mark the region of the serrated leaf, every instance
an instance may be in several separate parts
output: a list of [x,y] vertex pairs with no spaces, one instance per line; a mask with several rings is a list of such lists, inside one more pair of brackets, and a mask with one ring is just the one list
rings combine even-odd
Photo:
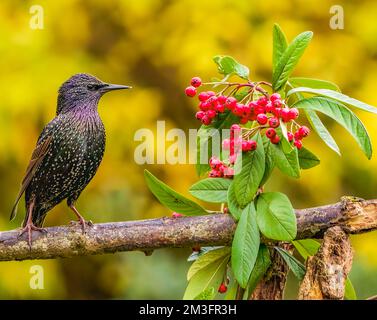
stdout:
[[233,240],[232,247],[231,261],[232,267],[235,277],[242,288],[245,288],[249,279],[250,275],[255,263],[258,253],[260,242],[260,235],[256,220],[256,214],[254,206],[254,203],[249,203],[242,212],[240,219],[237,226]]
[[256,135],[257,149],[254,151],[243,153],[237,159],[235,166],[234,187],[236,198],[238,202],[241,206],[245,206],[252,201],[259,186],[264,174],[265,164],[265,158],[263,145],[261,137],[259,133]]
[[146,182],[150,190],[161,203],[168,208],[172,210],[180,213],[186,215],[201,215],[208,214],[206,210],[196,203],[186,198],[182,195],[175,191],[164,183],[158,179],[147,170],[145,170],[144,174]]
[[340,155],[340,151],[338,146],[334,139],[321,120],[314,110],[305,110],[305,113],[309,122],[313,128],[317,133],[319,136],[326,144],[328,146],[333,150],[339,155]]
[[321,244],[317,241],[312,239],[305,239],[303,240],[298,240],[292,241],[292,243],[295,247],[296,249],[305,260],[310,256],[314,256],[317,252]]
[[215,250],[212,250],[207,252],[199,257],[191,266],[188,271],[187,275],[187,279],[188,281],[198,272],[202,269],[206,267],[210,264],[220,259],[222,259],[230,254],[230,248],[228,247],[222,247]]
[[313,33],[308,31],[298,35],[288,46],[283,55],[279,60],[277,65],[273,72],[272,83],[274,91],[278,91],[283,88],[296,65],[303,54],[311,39],[313,34]]
[[235,192],[234,181],[233,181],[230,186],[228,190],[227,199],[228,206],[230,213],[235,219],[235,220],[239,220],[240,217],[243,209],[245,207],[243,207],[238,203]]
[[275,192],[270,192],[268,193],[262,193],[257,200],[257,222],[260,230],[267,238],[275,240],[288,241],[295,239],[297,232],[297,226],[295,212],[287,196],[281,193]]
[[186,300],[191,300],[197,298],[202,292],[207,290],[212,287],[217,289],[223,281],[227,266],[230,256],[228,255],[220,259],[214,261],[198,271],[190,280],[186,289],[183,299]]
[[227,197],[228,189],[233,180],[222,178],[206,178],[196,183],[190,187],[189,192],[195,197],[199,199],[204,201],[216,203],[220,203],[227,202]]
[[219,73],[222,74],[226,75],[230,75],[235,74],[244,79],[248,80],[249,74],[249,69],[245,66],[236,61],[235,59],[229,56],[224,56],[218,55],[213,58],[214,62],[217,64]]
[[312,152],[307,149],[303,147],[302,148],[298,150],[298,156],[300,168],[304,169],[308,169],[316,166],[320,164],[320,159],[315,156]]
[[284,152],[282,145],[280,143],[279,145],[271,144],[272,152],[274,159],[276,167],[278,167],[280,171],[294,178],[299,178],[300,176],[300,169],[299,165],[297,148],[292,148],[289,153]]
[[318,79],[313,78],[297,77],[293,77],[289,78],[289,83],[295,87],[307,87],[315,89],[328,89],[333,90],[339,92],[341,91],[339,87],[335,84],[329,81]]
[[257,258],[253,269],[250,276],[247,286],[247,290],[245,291],[244,298],[248,299],[249,297],[255,289],[257,285],[260,281],[268,269],[271,264],[270,254],[268,248],[263,244],[261,244],[259,249]]
[[319,111],[330,117],[336,121],[349,131],[369,160],[372,154],[372,148],[369,136],[363,124],[352,111],[345,106],[334,100],[329,99],[324,97],[313,97],[300,100],[294,104],[295,107],[307,110]]
[[359,109],[373,113],[377,114],[377,108],[367,104],[358,100],[336,91],[325,89],[315,89],[304,87],[300,87],[292,89],[287,93],[287,96],[291,95],[295,93],[309,93],[318,95],[330,98],[340,102],[347,105],[350,105]]
[[288,252],[282,248],[278,247],[275,247],[275,248],[287,264],[295,276],[301,281],[302,281],[305,275],[306,271],[306,269],[304,265]]
[[280,59],[283,55],[288,45],[286,37],[284,33],[278,24],[274,24],[273,31],[273,69],[275,69]]

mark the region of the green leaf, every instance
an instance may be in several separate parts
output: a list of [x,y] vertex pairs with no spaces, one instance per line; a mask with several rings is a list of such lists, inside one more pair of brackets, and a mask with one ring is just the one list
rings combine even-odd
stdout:
[[219,73],[224,75],[226,76],[230,75],[235,74],[242,78],[246,80],[248,80],[249,76],[249,69],[245,66],[239,63],[233,58],[229,56],[216,55],[213,59],[216,64],[217,64]]
[[318,95],[330,98],[338,101],[347,105],[351,105],[352,106],[360,109],[366,111],[377,114],[377,108],[343,94],[339,92],[333,90],[323,89],[315,89],[304,87],[299,87],[297,88],[291,89],[287,94],[287,96],[291,95],[295,93],[309,93]]
[[231,264],[235,277],[242,288],[245,288],[249,279],[250,275],[255,263],[258,253],[260,242],[260,235],[256,220],[256,214],[254,206],[254,203],[249,203],[245,208],[242,213],[236,229],[232,245]]
[[308,169],[316,166],[319,165],[320,161],[320,159],[315,156],[312,152],[307,149],[303,147],[299,150],[298,151],[298,156],[300,168],[304,169]]
[[242,206],[238,203],[235,192],[235,185],[233,180],[228,190],[227,199],[228,207],[231,214],[236,220],[239,220],[240,217],[244,206]]
[[292,86],[297,87],[307,87],[315,89],[328,89],[340,92],[341,91],[339,87],[335,84],[329,81],[318,79],[313,78],[297,77],[291,77],[290,79],[289,77],[289,82]]
[[283,88],[296,65],[303,54],[311,39],[313,34],[312,32],[307,31],[299,35],[290,43],[282,56],[279,60],[275,69],[274,68],[272,83],[274,91],[278,91]]
[[193,185],[191,187],[189,190],[192,195],[199,199],[204,201],[216,203],[220,203],[227,202],[227,195],[228,189],[233,180],[222,178],[206,178],[206,179],[199,181]]
[[262,193],[257,200],[257,222],[260,230],[267,238],[275,240],[290,241],[296,237],[297,231],[296,216],[293,208],[287,196],[281,193],[275,192],[270,192],[268,193]]
[[299,178],[300,176],[300,170],[298,156],[297,148],[292,148],[290,152],[288,153],[284,152],[283,148],[281,144],[275,145],[276,144],[271,144],[272,152],[275,163],[275,164],[279,169],[282,172],[290,176],[295,178]]
[[324,97],[313,97],[300,100],[294,104],[295,107],[307,110],[312,110],[321,112],[328,116],[332,118],[340,124],[349,131],[365,154],[369,160],[372,154],[372,148],[369,136],[363,124],[362,123],[351,110],[346,107],[338,102]]
[[222,129],[229,129],[232,124],[238,122],[238,117],[231,112],[227,112],[219,115],[218,119],[215,120],[212,124],[208,126],[202,125],[198,131],[197,138],[197,158],[196,169],[198,176],[202,176],[202,175],[210,170],[210,167],[208,163],[209,160],[212,155],[212,146],[214,141],[218,140],[219,145],[217,149],[220,150],[222,138]]
[[273,69],[275,69],[280,59],[284,53],[288,45],[286,37],[284,33],[278,24],[274,24],[273,31]]
[[295,276],[301,281],[302,281],[305,275],[306,271],[306,269],[304,265],[288,252],[285,250],[279,247],[275,247],[275,248],[285,261]]
[[263,177],[261,183],[260,181],[260,186],[262,186],[266,183],[272,172],[275,166],[275,162],[274,160],[272,148],[271,146],[272,144],[269,139],[265,136],[263,136],[263,143],[265,155],[265,169]]
[[222,259],[230,254],[230,248],[228,247],[223,247],[221,248],[217,248],[219,249],[209,251],[199,257],[191,266],[187,274],[187,279],[189,282],[191,278],[198,272],[202,269],[206,267],[210,264],[220,259]]
[[350,300],[357,300],[357,296],[355,290],[351,281],[349,278],[347,278],[345,284],[345,296],[344,294],[345,299]]
[[187,259],[187,261],[191,262],[196,260],[200,257],[208,252],[213,251],[211,250],[215,250],[225,247],[223,246],[205,246],[207,247],[202,247],[201,246],[200,251],[193,251]]
[[224,300],[236,300],[238,285],[238,284],[235,279],[232,279],[230,285],[228,285],[228,289],[226,294],[224,298]]
[[303,240],[298,240],[292,241],[293,244],[302,257],[306,260],[309,256],[314,256],[317,252],[321,244],[317,241],[312,239],[305,239]]
[[271,264],[270,254],[268,248],[263,244],[261,244],[259,249],[257,258],[254,267],[252,271],[247,285],[247,289],[245,292],[244,298],[248,298],[255,289],[258,283],[259,283],[263,276],[266,272]]
[[168,208],[172,210],[180,213],[186,215],[200,215],[207,214],[207,211],[199,205],[183,196],[175,191],[164,183],[151,174],[148,170],[144,170],[144,174],[146,182],[150,190],[161,203]]
[[314,129],[320,137],[326,144],[328,146],[338,154],[340,155],[340,151],[338,146],[334,139],[330,133],[324,125],[319,117],[314,110],[305,110],[305,113],[309,122]]
[[[245,206],[252,201],[263,177],[265,168],[265,161],[264,148],[260,147],[254,151],[250,152],[242,153],[242,156],[238,156],[235,166],[234,187],[235,194],[238,202],[241,206]],[[259,132],[256,136],[257,145],[262,147],[262,140]]]
[[213,298],[216,294],[215,288],[214,287],[210,287],[202,291],[196,298],[195,296],[195,300],[212,300]]
[[191,300],[201,296],[201,294],[206,295],[206,299],[211,299],[214,297],[208,297],[209,288],[214,288],[214,295],[216,294],[217,290],[222,282],[223,281],[227,266],[230,256],[226,255],[219,259],[215,260],[199,270],[191,277],[183,298],[185,300]]

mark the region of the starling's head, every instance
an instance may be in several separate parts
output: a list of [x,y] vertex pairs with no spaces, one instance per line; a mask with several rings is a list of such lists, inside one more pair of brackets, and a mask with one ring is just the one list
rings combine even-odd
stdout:
[[57,114],[68,111],[90,109],[96,110],[99,100],[104,93],[114,90],[127,89],[132,87],[122,85],[108,84],[89,74],[80,73],[74,75],[62,84],[59,90]]

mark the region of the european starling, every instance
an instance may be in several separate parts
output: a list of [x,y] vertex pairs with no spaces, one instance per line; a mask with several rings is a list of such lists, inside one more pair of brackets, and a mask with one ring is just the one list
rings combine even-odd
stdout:
[[38,139],[36,147],[33,153],[10,217],[10,221],[16,216],[17,204],[25,191],[26,214],[22,226],[21,235],[27,232],[29,246],[31,246],[32,230],[45,231],[42,227],[45,218],[48,211],[65,199],[69,208],[71,208],[78,218],[84,233],[85,231],[85,221],[75,207],[75,202],[95,174],[103,157],[105,146],[105,130],[97,110],[99,99],[108,91],[131,88],[127,86],[108,84],[89,74],[76,74],[63,83],[59,90],[56,117],[46,125]]

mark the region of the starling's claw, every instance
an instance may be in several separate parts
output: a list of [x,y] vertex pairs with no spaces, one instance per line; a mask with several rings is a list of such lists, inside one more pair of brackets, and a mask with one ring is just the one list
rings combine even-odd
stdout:
[[47,230],[44,228],[37,227],[33,224],[31,223],[27,223],[25,227],[21,229],[20,233],[18,234],[18,238],[20,238],[23,234],[27,232],[28,234],[28,244],[31,251],[32,243],[32,231],[36,231],[40,232],[47,233]]

